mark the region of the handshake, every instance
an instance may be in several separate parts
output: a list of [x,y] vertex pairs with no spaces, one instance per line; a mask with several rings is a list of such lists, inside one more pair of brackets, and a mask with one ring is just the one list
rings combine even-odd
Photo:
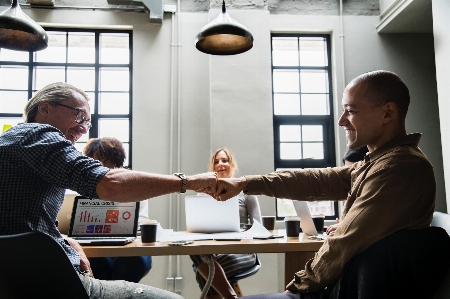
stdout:
[[200,174],[189,176],[187,177],[188,181],[188,189],[193,190],[197,192],[202,192],[207,194],[213,197],[218,201],[225,201],[239,194],[242,190],[246,189],[247,185],[247,181],[245,177],[235,178],[218,178],[217,173],[213,172],[209,172],[207,173]]

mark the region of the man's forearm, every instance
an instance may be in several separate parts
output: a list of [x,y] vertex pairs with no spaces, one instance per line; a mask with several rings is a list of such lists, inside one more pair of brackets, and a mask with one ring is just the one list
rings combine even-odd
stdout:
[[[172,175],[165,175],[119,169],[112,169],[98,183],[96,191],[100,199],[115,201],[128,202],[138,201],[167,194],[180,192],[182,188],[182,181],[179,177]],[[197,191],[208,187],[213,188],[215,185],[215,178],[214,174],[209,173],[191,176],[187,176],[187,189]]]

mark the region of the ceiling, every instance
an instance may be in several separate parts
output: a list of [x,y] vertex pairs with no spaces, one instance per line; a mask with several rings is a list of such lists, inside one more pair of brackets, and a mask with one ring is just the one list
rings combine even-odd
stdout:
[[399,6],[400,7],[387,16],[380,16],[383,18],[377,28],[379,33],[433,33],[432,8],[432,0],[412,0],[408,1],[395,1],[404,4]]

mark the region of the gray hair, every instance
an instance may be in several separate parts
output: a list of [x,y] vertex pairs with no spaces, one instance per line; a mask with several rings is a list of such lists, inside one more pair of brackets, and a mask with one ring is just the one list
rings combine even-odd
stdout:
[[37,113],[38,107],[40,103],[45,101],[50,102],[61,102],[65,100],[69,99],[74,96],[74,93],[77,93],[81,95],[89,102],[89,98],[84,91],[69,84],[64,82],[57,82],[48,85],[39,90],[28,102],[24,109],[23,120],[27,123],[34,121]]

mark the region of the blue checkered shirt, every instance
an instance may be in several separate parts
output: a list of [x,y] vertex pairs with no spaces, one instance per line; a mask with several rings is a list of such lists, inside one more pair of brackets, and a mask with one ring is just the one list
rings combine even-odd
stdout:
[[65,250],[73,265],[79,265],[80,258],[77,252],[65,243],[56,225],[57,216],[64,199],[65,189],[71,189],[85,196],[97,198],[96,185],[109,169],[102,166],[100,162],[82,155],[65,137],[59,130],[49,125],[30,123],[21,123],[0,135],[0,235],[6,235],[34,231],[44,232],[54,238]]

